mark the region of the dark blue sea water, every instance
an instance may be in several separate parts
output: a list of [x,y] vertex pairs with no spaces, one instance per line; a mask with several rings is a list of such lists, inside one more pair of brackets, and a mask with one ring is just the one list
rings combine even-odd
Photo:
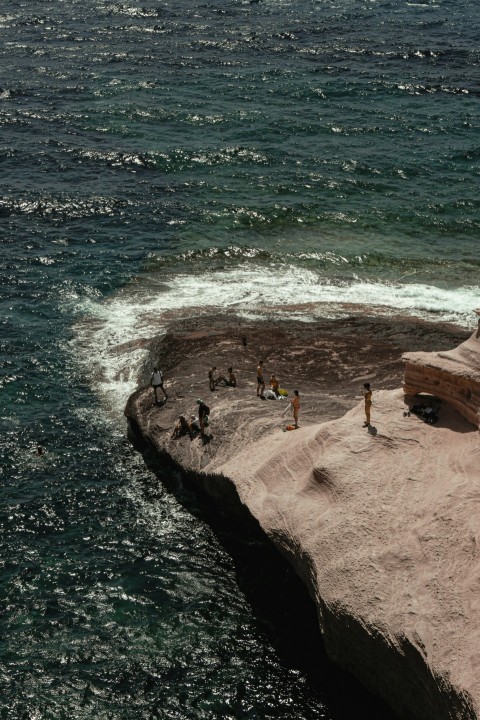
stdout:
[[[238,577],[238,567],[209,526],[161,487],[126,441],[122,410],[144,357],[137,340],[160,332],[172,318],[214,308],[231,308],[246,316],[333,317],[360,310],[365,303],[378,314],[400,313],[469,326],[478,300],[479,272],[480,66],[478,6],[471,0],[416,2],[348,0],[263,0],[209,1],[3,0],[0,10],[0,275],[1,279],[0,506],[0,719],[292,718],[297,719],[377,717],[375,708],[354,697],[351,709],[339,708],[334,693],[354,693],[350,685],[331,692],[278,648]],[[33,453],[38,442],[48,450],[42,458]]]

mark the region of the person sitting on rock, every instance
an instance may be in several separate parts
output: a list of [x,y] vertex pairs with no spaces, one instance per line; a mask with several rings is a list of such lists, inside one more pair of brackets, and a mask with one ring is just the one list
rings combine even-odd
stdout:
[[215,386],[222,382],[225,387],[236,387],[237,385],[236,377],[233,372],[233,368],[231,366],[228,370],[228,378],[223,376],[219,376],[215,381]]
[[279,382],[274,373],[272,374],[271,374],[269,383],[270,387],[275,394],[277,396],[278,396],[279,386]]
[[188,434],[192,440],[193,438],[193,430],[191,425],[186,419],[183,415],[180,415],[172,433],[172,438],[177,439],[184,435]]
[[199,420],[197,416],[193,414],[192,413],[190,420],[190,426],[194,434],[196,434],[200,431]]
[[216,382],[215,377],[216,366],[213,366],[208,373],[209,382],[209,386],[211,391],[214,391],[215,389]]

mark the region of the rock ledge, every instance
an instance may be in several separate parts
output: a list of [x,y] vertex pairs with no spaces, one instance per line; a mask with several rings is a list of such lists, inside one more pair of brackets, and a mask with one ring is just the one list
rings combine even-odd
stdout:
[[[152,389],[144,386],[130,397],[125,412],[133,426],[160,455],[166,454],[185,469],[220,506],[244,505],[305,582],[315,603],[327,653],[335,662],[354,673],[369,689],[386,699],[399,717],[408,720],[467,720],[479,717],[480,623],[480,487],[478,431],[445,402],[434,427],[407,413],[402,390],[377,390],[378,385],[387,387],[399,376],[401,367],[398,328],[390,328],[390,343],[377,338],[369,345],[376,364],[372,369],[361,355],[362,343],[346,343],[351,365],[343,362],[343,347],[352,325],[327,328],[279,330],[276,344],[262,327],[242,329],[249,339],[247,348],[240,347],[238,330],[216,329],[214,347],[209,332],[185,328],[153,345],[154,356],[167,372],[170,401],[166,408],[152,405]],[[187,412],[200,392],[205,395],[206,373],[214,357],[219,368],[232,363],[239,375],[240,388],[225,388],[204,398],[212,408],[211,440],[206,444],[186,436],[173,441],[170,430],[179,413]],[[281,377],[293,377],[303,397],[299,431],[282,433],[281,401],[260,401],[255,397],[254,366],[259,357]],[[363,379],[376,377],[371,429],[363,429],[363,404],[353,397]],[[294,371],[298,357],[300,370],[317,361],[305,391]],[[338,383],[330,395],[332,378]],[[446,330],[443,343],[452,337]],[[324,366],[333,357],[336,365]]]

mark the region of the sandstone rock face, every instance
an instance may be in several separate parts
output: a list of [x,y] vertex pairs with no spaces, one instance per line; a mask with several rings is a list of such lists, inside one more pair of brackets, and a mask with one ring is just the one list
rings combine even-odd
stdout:
[[[233,513],[242,507],[251,514],[305,582],[316,606],[327,653],[335,662],[354,673],[370,690],[383,697],[402,720],[472,720],[480,717],[480,448],[477,429],[446,402],[442,406],[437,424],[429,425],[414,415],[408,416],[403,390],[373,390],[372,428],[364,429],[364,403],[354,397],[364,379],[371,379],[367,365],[357,372],[362,358],[349,349],[352,368],[341,367],[345,379],[337,384],[338,402],[333,405],[331,384],[315,384],[321,366],[308,360],[320,339],[304,334],[301,366],[314,368],[305,391],[296,377],[301,396],[300,430],[282,433],[282,401],[260,401],[255,394],[254,358],[263,357],[268,367],[276,357],[275,371],[284,378],[294,374],[302,344],[281,337],[282,352],[293,355],[282,369],[279,356],[256,346],[249,357],[235,356],[234,341],[223,335],[217,336],[217,357],[224,350],[236,370],[251,369],[251,375],[239,372],[239,388],[224,388],[205,396],[206,372],[212,364],[211,338],[207,338],[205,355],[195,344],[194,369],[186,363],[185,348],[170,344],[163,358],[174,357],[178,367],[167,377],[168,407],[155,407],[151,388],[145,386],[130,397],[125,412],[132,425],[157,452],[175,460],[213,500],[216,506]],[[179,413],[188,413],[201,391],[211,408],[210,442],[170,435],[173,424]],[[378,373],[382,372],[380,345],[371,349]],[[389,354],[384,352],[385,374],[392,368]],[[332,357],[337,346],[331,345],[327,356]],[[162,358],[160,345],[155,352],[155,359]],[[324,353],[326,341],[323,337],[319,348]],[[441,355],[453,362],[449,350]],[[347,400],[349,382],[351,397],[349,410]]]
[[403,392],[383,392],[374,398],[375,434],[362,430],[363,406],[356,407],[341,419],[271,439],[269,454],[262,445],[216,469],[235,481],[240,497],[305,581],[317,603],[319,619],[328,654],[355,674],[370,688],[388,700],[400,718],[426,720],[477,718],[480,708],[480,550],[480,484],[478,435],[454,412],[444,408],[439,425],[432,427],[413,416],[404,418]]
[[479,427],[480,423],[480,334],[477,330],[468,340],[455,349],[450,351],[428,353],[426,352],[405,353],[402,358],[405,363],[404,390],[407,395],[414,395],[418,393],[428,393],[448,402],[452,406],[456,408],[468,421]]

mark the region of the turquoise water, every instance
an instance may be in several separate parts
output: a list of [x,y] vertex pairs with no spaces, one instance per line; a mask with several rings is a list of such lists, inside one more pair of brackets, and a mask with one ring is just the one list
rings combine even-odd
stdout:
[[[376,709],[340,708],[328,688],[310,684],[305,673],[275,647],[275,633],[266,632],[238,580],[236,566],[207,524],[193,515],[157,484],[125,439],[122,410],[145,356],[136,341],[159,332],[175,317],[226,307],[247,316],[335,317],[369,305],[373,312],[406,314],[472,326],[472,309],[478,305],[479,233],[479,15],[473,2],[270,1],[250,2],[138,2],[5,0],[0,11],[2,73],[0,80],[1,391],[0,395],[1,563],[0,718],[338,718],[374,717]],[[34,455],[37,442],[48,450],[43,458]]]

